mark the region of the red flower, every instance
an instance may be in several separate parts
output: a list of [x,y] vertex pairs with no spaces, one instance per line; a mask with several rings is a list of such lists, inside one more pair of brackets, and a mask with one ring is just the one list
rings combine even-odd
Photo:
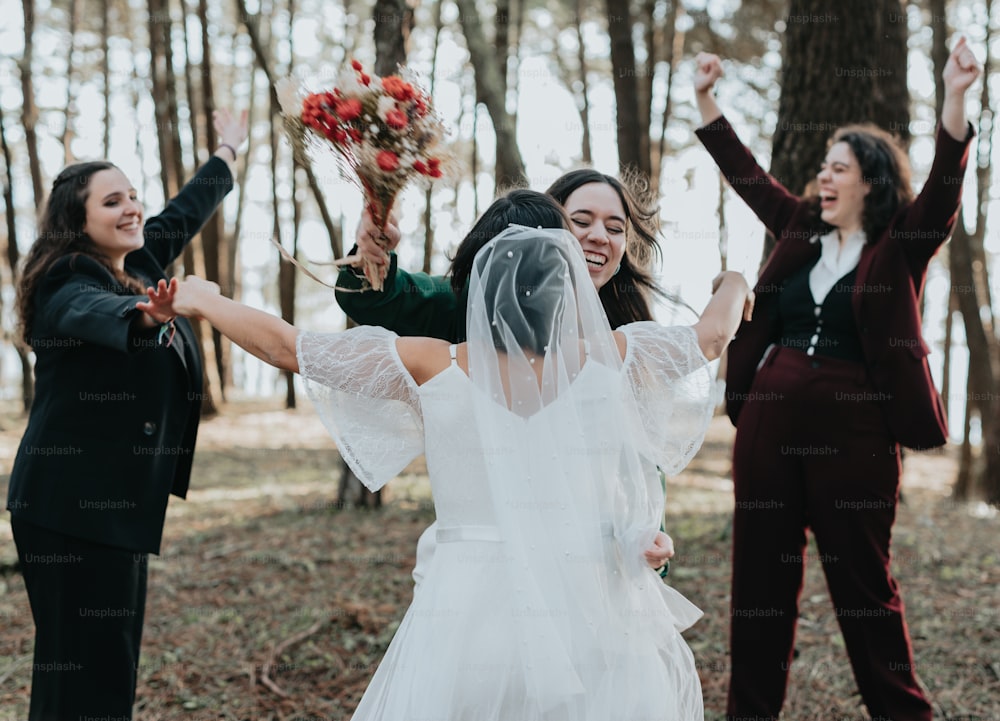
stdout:
[[371,77],[363,72],[359,74],[359,80],[363,86],[370,86]]
[[415,93],[413,86],[397,76],[389,76],[382,79],[382,86],[386,93],[398,101],[409,101],[414,97]]
[[356,71],[360,72],[363,68],[362,64],[356,59],[352,59],[351,64],[352,68]]
[[413,169],[421,174],[427,175],[429,170],[427,165],[421,160],[418,160],[413,163]]
[[376,161],[380,169],[385,172],[392,172],[398,169],[399,165],[399,157],[394,153],[387,150],[381,150],[376,157]]
[[336,101],[333,107],[334,112],[342,121],[349,122],[359,117],[362,112],[362,104],[360,100],[356,98],[351,98]]
[[400,129],[404,128],[408,125],[408,121],[406,115],[398,109],[391,109],[386,114],[385,121],[388,126],[394,129]]

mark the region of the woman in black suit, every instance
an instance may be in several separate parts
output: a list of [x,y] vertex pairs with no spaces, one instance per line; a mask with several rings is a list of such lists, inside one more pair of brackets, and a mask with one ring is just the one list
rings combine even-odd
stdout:
[[7,506],[36,630],[29,719],[132,718],[146,594],[147,553],[158,553],[169,494],[186,496],[203,392],[201,360],[192,328],[185,319],[156,319],[136,309],[146,286],[166,277],[165,270],[212,215],[232,186],[236,149],[246,138],[246,115],[236,118],[220,110],[213,121],[222,142],[216,152],[159,215],[143,224],[143,209],[127,177],[106,160],[69,165],[57,176],[40,221],[38,238],[27,255],[19,284],[17,304],[23,341],[34,350],[36,394],[11,474]]

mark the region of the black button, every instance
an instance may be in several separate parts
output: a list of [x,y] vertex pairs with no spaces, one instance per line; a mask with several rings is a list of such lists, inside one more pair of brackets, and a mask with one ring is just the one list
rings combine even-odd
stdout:
[[152,436],[156,432],[157,424],[150,421],[146,421],[143,426],[143,433],[148,436]]

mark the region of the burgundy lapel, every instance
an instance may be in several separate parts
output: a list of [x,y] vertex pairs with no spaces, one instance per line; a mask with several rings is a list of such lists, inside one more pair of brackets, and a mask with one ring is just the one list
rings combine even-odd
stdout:
[[761,271],[758,281],[758,288],[778,287],[791,273],[819,257],[821,250],[817,235],[812,239],[791,241],[787,239],[774,250],[765,266]]

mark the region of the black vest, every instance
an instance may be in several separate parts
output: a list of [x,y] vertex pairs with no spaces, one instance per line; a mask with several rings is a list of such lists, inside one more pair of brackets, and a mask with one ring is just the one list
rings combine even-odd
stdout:
[[820,355],[858,362],[865,362],[851,304],[851,300],[855,285],[857,269],[853,269],[837,281],[820,305],[815,303],[809,284],[809,276],[818,259],[790,275],[782,285],[778,306],[781,331],[780,346],[801,350],[809,355]]

